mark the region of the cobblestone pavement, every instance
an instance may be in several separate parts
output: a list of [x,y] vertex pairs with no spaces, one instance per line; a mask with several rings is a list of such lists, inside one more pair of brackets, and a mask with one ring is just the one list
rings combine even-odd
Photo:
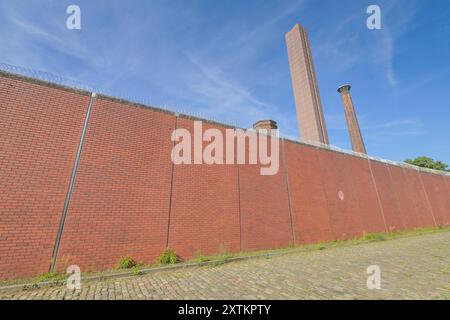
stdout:
[[[353,246],[345,246],[307,252],[300,252],[274,257],[232,262],[218,266],[210,266],[157,273],[141,276],[84,283],[81,292],[75,293],[63,287],[44,288],[28,291],[0,292],[0,299],[223,299],[227,300],[236,299],[450,299],[450,232],[437,233]],[[378,265],[381,269],[381,290],[367,290],[367,268],[371,265]]]

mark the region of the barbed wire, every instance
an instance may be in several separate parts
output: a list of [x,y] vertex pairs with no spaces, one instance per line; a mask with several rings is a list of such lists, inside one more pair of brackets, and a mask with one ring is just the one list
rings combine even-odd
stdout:
[[[225,123],[210,115],[206,115],[199,111],[186,111],[186,107],[182,107],[182,109],[170,108],[161,104],[156,104],[147,97],[139,96],[132,96],[127,93],[117,90],[101,88],[96,86],[88,85],[75,80],[64,77],[47,72],[23,67],[16,66],[0,62],[0,71],[6,73],[13,75],[26,77],[61,86],[71,89],[81,90],[102,95],[136,104],[142,105],[151,108],[156,108],[184,116],[196,118],[200,120],[204,120],[225,126],[240,129],[242,129],[234,123]],[[450,173],[416,166],[403,162],[399,162],[355,152],[335,146],[321,143],[304,139],[297,139],[285,138],[280,135],[279,139],[287,140],[346,154],[406,168],[436,174],[450,176]]]
[[194,109],[183,107],[182,111],[178,108],[168,107],[162,103],[158,103],[156,99],[152,99],[148,97],[131,95],[129,93],[115,89],[109,89],[97,86],[85,84],[75,80],[41,70],[37,70],[20,66],[16,66],[0,62],[0,71],[9,74],[26,77],[52,84],[62,86],[71,89],[80,90],[98,94],[120,100],[141,105],[147,107],[159,109],[189,117],[199,118],[211,122],[220,123],[232,127],[237,125],[230,123],[227,124],[220,121],[216,118],[210,115],[207,115],[199,111],[187,111],[187,109]]
[[58,85],[74,89],[82,90],[91,92],[95,91],[93,87],[82,83],[72,79],[70,79],[57,75],[44,71],[28,68],[16,66],[0,62],[0,70],[6,73],[27,77]]

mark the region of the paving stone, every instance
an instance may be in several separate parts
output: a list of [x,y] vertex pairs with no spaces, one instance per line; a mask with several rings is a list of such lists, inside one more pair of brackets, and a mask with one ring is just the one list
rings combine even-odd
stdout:
[[[72,299],[82,300],[91,299],[150,299],[155,300],[178,299],[223,299],[227,300],[242,299],[433,299],[450,300],[450,231],[432,234],[403,238],[354,246],[346,246],[308,252],[293,253],[275,257],[234,262],[212,267],[210,266],[156,273],[147,275],[82,283],[81,292],[75,292],[64,287],[44,288],[22,291],[0,292],[0,299],[22,300],[27,299],[49,299],[53,300]],[[382,290],[368,290],[366,283],[368,275],[367,268],[371,265],[378,265],[381,269]]]

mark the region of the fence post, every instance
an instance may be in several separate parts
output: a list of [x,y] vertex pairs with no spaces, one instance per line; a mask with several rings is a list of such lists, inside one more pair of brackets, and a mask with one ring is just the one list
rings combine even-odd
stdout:
[[[171,219],[172,207],[173,191],[174,177],[175,165],[172,160],[171,177],[170,187],[169,202],[169,207],[168,218],[167,231],[166,244],[166,248],[170,247],[169,246],[170,232]],[[175,126],[174,130],[177,130],[178,126],[179,113],[178,115],[178,112],[175,116]],[[173,141],[173,148],[175,147],[176,143],[177,142]]]
[[430,202],[427,190],[425,187],[423,180],[422,173],[420,169],[418,169],[420,167],[417,167],[417,174],[418,173],[422,188],[426,198],[427,204],[430,210],[433,220],[434,224],[436,227],[438,226],[436,221],[434,211],[431,205],[431,202]]
[[49,272],[53,272],[55,269],[63,232],[70,204],[72,194],[74,186],[79,163],[81,156],[86,134],[89,124],[93,105],[96,97],[96,93],[92,92],[91,95],[85,119],[82,131],[74,164],[70,181],[68,190],[66,196],[64,205],[63,210],[60,221],[54,246]]
[[285,142],[284,138],[280,138],[282,145],[282,154],[281,154],[283,161],[284,172],[285,178],[286,189],[287,193],[289,210],[290,218],[290,222],[292,237],[293,243],[295,246],[296,242],[296,239],[294,227],[293,216],[291,202],[291,196],[290,191],[289,180],[287,162],[285,155]]
[[386,232],[388,232],[390,231],[387,225],[384,209],[382,205],[381,198],[378,190],[378,186],[375,178],[373,172],[371,161],[369,157],[366,157],[368,162],[368,165],[371,176],[372,182],[375,189],[376,194],[379,207],[383,220]]
[[242,227],[242,219],[241,200],[240,179],[240,169],[239,164],[235,164],[237,165],[237,179],[238,197],[238,203],[239,221],[240,240],[240,251],[243,251],[243,246]]

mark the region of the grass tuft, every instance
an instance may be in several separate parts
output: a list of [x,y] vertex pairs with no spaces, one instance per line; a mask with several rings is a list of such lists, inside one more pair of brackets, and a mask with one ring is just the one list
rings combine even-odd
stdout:
[[170,249],[167,249],[159,256],[158,261],[159,263],[165,265],[175,264],[179,262],[180,262],[180,260],[175,251]]
[[369,234],[365,234],[360,238],[359,239],[363,241],[384,241],[386,240],[386,236],[380,233],[367,233]]
[[130,269],[134,268],[138,265],[136,261],[130,257],[125,257],[120,260],[118,265],[118,269]]

